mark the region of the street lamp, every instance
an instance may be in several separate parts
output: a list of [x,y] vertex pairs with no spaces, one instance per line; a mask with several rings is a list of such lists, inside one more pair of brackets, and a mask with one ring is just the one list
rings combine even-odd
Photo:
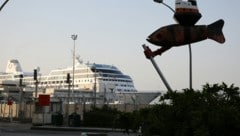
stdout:
[[73,53],[73,70],[72,83],[72,101],[73,99],[74,85],[74,81],[75,67],[75,41],[77,40],[77,36],[78,35],[74,34],[70,36],[72,37],[70,38],[72,38],[74,42]]

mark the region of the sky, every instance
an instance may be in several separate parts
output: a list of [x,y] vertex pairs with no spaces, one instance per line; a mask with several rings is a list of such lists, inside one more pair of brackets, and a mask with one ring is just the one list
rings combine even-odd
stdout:
[[[71,34],[77,34],[76,47],[76,54],[80,55],[84,62],[88,62],[114,65],[118,67],[123,73],[131,76],[134,82],[135,86],[138,90],[167,90],[150,61],[145,58],[143,51],[142,44],[146,44],[153,50],[157,49],[158,47],[147,42],[146,39],[152,32],[161,27],[176,23],[173,18],[173,14],[168,8],[161,4],[153,2],[153,0],[10,0],[0,13],[0,71],[4,73],[8,59],[18,59],[24,71],[32,72],[38,65],[41,69],[40,73],[48,74],[51,69],[62,68],[72,65],[73,40],[71,38]],[[225,23],[223,30],[226,40],[225,44],[220,44],[214,41],[208,39],[197,43],[192,44],[193,74],[193,89],[200,89],[207,83],[212,84],[225,82],[240,87],[240,47],[239,43],[240,21],[240,17],[236,14],[240,13],[240,0],[225,1],[213,0],[198,0],[198,7],[203,17],[195,25],[208,25],[220,19],[224,19]],[[189,57],[188,46],[182,46],[173,48],[161,55],[154,58],[169,84],[173,90],[181,90],[189,87]],[[165,3],[174,8],[174,0],[164,0]],[[0,0],[1,5],[5,0]]]

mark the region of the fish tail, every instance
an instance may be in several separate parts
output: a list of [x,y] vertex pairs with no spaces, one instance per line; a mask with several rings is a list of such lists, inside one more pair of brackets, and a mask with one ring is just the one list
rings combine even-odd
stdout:
[[224,20],[221,19],[207,26],[208,32],[208,38],[209,38],[216,41],[216,42],[223,43],[225,42],[225,38],[223,33],[222,30],[222,29],[224,25]]

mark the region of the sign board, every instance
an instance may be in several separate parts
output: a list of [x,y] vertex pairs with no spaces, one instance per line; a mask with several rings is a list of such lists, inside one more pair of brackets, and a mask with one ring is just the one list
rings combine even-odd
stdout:
[[39,100],[38,105],[41,106],[49,106],[50,102],[50,95],[46,95],[40,94],[39,96]]
[[10,107],[13,103],[13,101],[10,97],[7,102],[7,103]]

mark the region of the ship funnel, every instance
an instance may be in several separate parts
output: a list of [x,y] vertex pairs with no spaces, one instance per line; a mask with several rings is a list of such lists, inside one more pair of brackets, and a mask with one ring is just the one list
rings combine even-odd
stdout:
[[14,59],[10,60],[9,60],[7,64],[6,71],[6,73],[18,74],[23,72],[20,64],[18,60]]

